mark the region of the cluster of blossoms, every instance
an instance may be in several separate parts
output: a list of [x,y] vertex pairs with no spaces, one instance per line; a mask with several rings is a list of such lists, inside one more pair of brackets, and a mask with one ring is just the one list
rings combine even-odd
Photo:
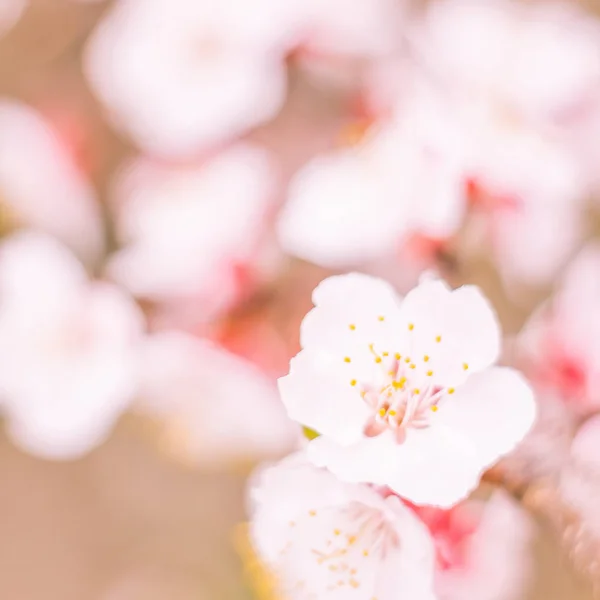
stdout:
[[[43,109],[0,98],[0,407],[10,439],[24,451],[47,459],[75,459],[101,445],[127,410],[160,422],[160,448],[198,467],[219,469],[289,455],[257,472],[249,484],[250,538],[285,600],[342,599],[511,600],[524,579],[528,524],[502,491],[485,500],[475,496],[484,473],[523,441],[540,411],[539,427],[525,444],[555,454],[557,439],[543,430],[556,408],[573,465],[557,478],[566,497],[600,535],[593,489],[600,489],[597,441],[600,398],[600,252],[586,217],[600,191],[600,23],[572,5],[492,0],[435,0],[414,11],[398,0],[333,0],[115,0],[105,10],[83,49],[82,74],[111,126],[133,144],[134,155],[119,163],[102,198],[72,142]],[[560,273],[553,295],[531,314],[510,349],[533,387],[514,368],[500,366],[502,339],[496,313],[475,285],[451,288],[436,275],[446,256],[459,263],[454,280],[471,280],[470,268],[484,253],[507,302],[528,302],[521,283],[541,289]],[[285,327],[297,331],[294,311],[318,277],[312,307],[300,326],[300,350],[286,339]],[[0,0],[0,36],[27,13],[27,0]],[[343,97],[332,125],[305,131],[295,92],[318,122]],[[591,415],[571,445],[572,429]],[[262,300],[268,309],[251,313]]]
[[313,292],[314,308],[306,315],[301,328],[301,352],[292,360],[289,374],[278,381],[281,397],[290,417],[319,434],[302,452],[258,473],[250,491],[252,520],[251,535],[257,550],[271,568],[285,598],[320,598],[330,593],[341,598],[434,598],[434,546],[425,525],[405,502],[450,509],[477,486],[483,472],[515,447],[532,427],[537,409],[531,388],[512,368],[494,366],[500,350],[500,332],[492,309],[475,286],[465,286],[453,291],[438,279],[425,279],[401,300],[385,281],[364,275],[350,274],[325,279]]

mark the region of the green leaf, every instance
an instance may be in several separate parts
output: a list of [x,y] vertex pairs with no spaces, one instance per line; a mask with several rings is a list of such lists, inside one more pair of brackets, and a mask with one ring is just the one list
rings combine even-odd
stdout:
[[320,436],[321,435],[317,432],[305,426],[303,428],[303,432],[305,436],[308,440],[312,440]]

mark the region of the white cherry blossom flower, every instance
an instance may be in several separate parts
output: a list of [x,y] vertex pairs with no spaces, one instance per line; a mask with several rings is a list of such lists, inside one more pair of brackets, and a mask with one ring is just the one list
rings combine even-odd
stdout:
[[190,463],[207,467],[221,467],[283,456],[294,448],[300,436],[299,427],[288,419],[278,397],[275,384],[253,364],[206,340],[182,333],[172,331],[153,334],[146,339],[141,351],[138,411],[162,418],[166,425],[165,450]]
[[284,101],[286,90],[286,77],[281,46],[293,21],[288,18],[288,3],[261,2],[249,4],[238,0],[227,0],[216,3],[206,0],[119,0],[91,37],[85,56],[85,70],[92,87],[116,124],[125,131],[146,151],[163,156],[186,155],[232,138],[274,116]]
[[443,90],[447,111],[463,123],[468,150],[464,170],[465,182],[474,182],[479,193],[472,200],[487,196],[486,234],[491,236],[495,256],[503,275],[508,279],[541,284],[547,282],[566,261],[584,232],[583,203],[592,188],[597,169],[591,173],[587,163],[593,153],[581,132],[593,138],[600,97],[600,25],[567,3],[519,3],[508,0],[492,0],[483,3],[471,0],[434,2],[411,34],[415,48],[428,73]]
[[460,133],[446,115],[443,107],[429,88],[421,82],[410,82],[415,85],[399,105],[393,118],[373,126],[356,146],[343,148],[315,159],[299,172],[291,183],[288,200],[278,222],[278,236],[283,249],[289,253],[323,266],[334,268],[360,264],[391,254],[411,232],[442,238],[453,234],[461,222],[464,210],[462,155]]
[[434,554],[432,541],[423,523],[396,497],[383,498],[371,487],[340,482],[332,474],[311,465],[301,453],[259,472],[250,487],[251,520],[250,535],[259,556],[271,571],[282,596],[290,600],[329,598],[367,600],[391,600],[402,598],[433,600],[433,566]]
[[22,232],[8,239],[0,248],[0,405],[6,417],[9,435],[20,447],[36,455],[57,459],[77,458],[105,440],[116,420],[132,400],[135,393],[137,349],[143,330],[143,318],[133,301],[116,287],[102,282],[90,282],[82,266],[66,249],[53,239],[33,232]]
[[265,152],[254,146],[238,145],[199,165],[175,167],[144,159],[137,160],[118,177],[114,187],[114,202],[117,236],[123,247],[111,260],[108,266],[109,275],[137,296],[156,302],[185,305],[189,300],[208,314],[230,303],[237,294],[236,268],[252,262],[258,255],[263,226],[272,198],[275,181],[271,162]]
[[0,199],[2,215],[15,225],[22,225],[42,230],[58,238],[88,262],[96,260],[102,252],[104,244],[101,214],[94,189],[74,164],[54,131],[39,113],[26,105],[10,100],[0,100]]
[[326,466],[343,480],[384,485],[416,504],[451,506],[475,488],[483,471],[514,448],[532,426],[536,411],[532,391],[519,374],[512,369],[492,366],[499,354],[500,333],[494,312],[476,287],[466,286],[452,291],[440,280],[424,281],[401,301],[389,284],[381,280],[357,273],[325,279],[313,292],[314,309],[305,317],[301,327],[301,352],[291,361],[290,374],[279,380],[281,396],[291,418],[323,434],[309,445],[308,453],[317,465]]

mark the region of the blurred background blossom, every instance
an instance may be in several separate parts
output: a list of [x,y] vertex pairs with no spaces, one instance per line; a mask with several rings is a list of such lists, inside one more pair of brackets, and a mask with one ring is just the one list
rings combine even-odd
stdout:
[[429,270],[457,285],[475,283],[490,297],[506,333],[503,362],[525,371],[537,393],[539,421],[521,448],[488,475],[472,497],[451,510],[412,508],[434,537],[436,561],[435,589],[440,600],[591,599],[591,580],[600,581],[600,422],[600,246],[600,5],[594,0],[304,0],[0,0],[0,407],[4,427],[0,440],[0,597],[23,600],[197,600],[205,598],[276,600],[270,574],[248,543],[244,488],[251,469],[304,446],[303,430],[287,418],[275,384],[299,348],[299,327],[316,284],[327,276],[353,269],[387,278],[403,295]]

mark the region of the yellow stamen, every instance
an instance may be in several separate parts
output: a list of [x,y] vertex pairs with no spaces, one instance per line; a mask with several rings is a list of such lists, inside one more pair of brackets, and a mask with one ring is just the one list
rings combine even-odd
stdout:
[[378,319],[380,322],[383,322],[385,318],[383,317],[385,316],[379,316]]
[[409,323],[408,326],[409,331],[412,331],[414,329],[414,325],[413,323]]
[[396,416],[397,412],[394,410],[390,410],[388,413],[389,416],[392,417]]
[[334,529],[334,535],[339,536],[341,533],[342,532],[338,529]]
[[416,365],[415,364],[411,364],[408,366],[412,369],[415,369],[416,367]]
[[382,407],[383,408],[379,409],[379,415],[382,417],[386,415],[386,409]]
[[383,354],[382,355],[386,357],[389,356],[389,353],[385,351],[381,353]]
[[467,363],[463,363],[463,368],[465,371],[468,370],[469,366]]
[[356,589],[357,588],[360,586],[360,583],[357,581],[353,579],[350,579],[349,582],[350,586]]
[[356,536],[349,536],[348,539],[348,543],[349,545],[353,545],[356,541],[357,540]]
[[406,357],[408,358],[405,358],[405,361],[407,364],[410,363],[411,360],[410,357]]
[[404,386],[407,380],[407,378],[406,377],[402,377],[400,380],[392,382],[392,386],[396,389],[402,389]]
[[442,338],[439,334],[435,339],[436,342],[439,343],[441,342]]
[[401,357],[400,353],[395,353],[395,355],[394,355],[396,360],[400,360],[401,358]]
[[367,557],[368,555],[369,557],[369,551],[365,549],[364,551],[363,549],[363,556]]
[[432,370],[428,370],[430,371],[427,371],[426,375],[428,376],[432,376],[433,375],[433,371]]
[[431,407],[431,411],[436,412],[438,411],[438,407],[439,406],[435,405]]
[[382,362],[382,358],[378,356],[374,358],[376,363],[380,363]]
[[309,512],[309,516],[313,517],[316,516],[317,512],[314,510],[310,510]]
[[423,362],[428,362],[430,359],[431,358],[427,355],[425,355],[423,359],[425,361]]
[[452,388],[448,388],[448,394],[453,394],[455,391],[455,389],[451,387]]
[[413,393],[414,395],[418,395],[420,392],[421,391],[417,388],[415,388],[414,390],[413,388]]
[[349,363],[351,362],[351,358],[349,357],[344,357],[344,362]]
[[356,379],[352,379],[350,382],[351,387],[352,386],[355,386],[357,384],[357,380]]
[[350,324],[349,327],[349,329],[353,331],[356,330],[356,325],[352,324]]

